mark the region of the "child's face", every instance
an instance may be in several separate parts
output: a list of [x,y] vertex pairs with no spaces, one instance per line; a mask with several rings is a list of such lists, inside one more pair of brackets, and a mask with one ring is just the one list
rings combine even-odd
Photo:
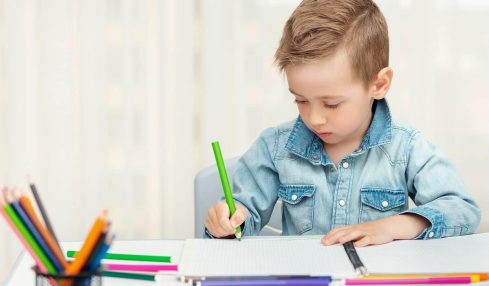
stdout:
[[325,146],[343,144],[351,145],[360,143],[370,124],[372,114],[371,109],[374,99],[384,98],[385,93],[381,95],[375,91],[375,84],[366,88],[361,80],[355,77],[346,54],[340,50],[333,55],[317,62],[289,66],[285,69],[290,91],[295,98],[301,118],[310,130],[316,133],[324,142]]

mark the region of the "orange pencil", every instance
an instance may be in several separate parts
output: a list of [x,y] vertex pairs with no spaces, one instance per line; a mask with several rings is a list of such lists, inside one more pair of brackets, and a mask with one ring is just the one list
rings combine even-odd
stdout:
[[27,214],[31,219],[34,225],[37,229],[56,258],[60,263],[65,270],[68,266],[68,264],[64,257],[62,252],[58,245],[52,236],[42,224],[37,215],[31,202],[29,198],[25,193],[21,191],[20,193],[17,193],[17,197],[21,206],[23,207]]
[[74,275],[79,273],[82,268],[85,264],[105,226],[106,222],[107,211],[105,209],[102,214],[97,218],[90,231],[80,251],[76,253],[74,259],[71,263],[66,270],[66,274]]

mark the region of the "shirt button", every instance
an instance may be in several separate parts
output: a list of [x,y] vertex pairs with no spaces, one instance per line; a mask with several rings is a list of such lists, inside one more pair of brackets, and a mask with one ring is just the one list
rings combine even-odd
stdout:
[[291,196],[291,200],[293,201],[297,200],[297,194],[296,196],[295,194]]
[[342,199],[338,201],[338,204],[342,207],[346,205],[346,201]]
[[388,202],[384,200],[384,202],[383,200],[381,204],[383,205],[381,206],[385,208],[388,207],[389,203]]
[[314,155],[313,157],[312,155],[312,159],[315,161],[317,161],[319,159],[318,156]]
[[349,163],[346,161],[342,163],[343,168],[345,169],[349,168]]
[[428,236],[429,238],[433,238],[434,234],[434,232],[429,232]]

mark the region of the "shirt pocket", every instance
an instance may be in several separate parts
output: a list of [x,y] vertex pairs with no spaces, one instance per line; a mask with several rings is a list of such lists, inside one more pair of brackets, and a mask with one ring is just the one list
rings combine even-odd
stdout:
[[375,188],[370,187],[361,189],[361,201],[360,222],[370,221],[398,214],[407,208],[407,195],[405,191],[401,190],[395,190],[383,188]]
[[316,191],[316,186],[312,185],[280,185],[278,195],[283,200],[283,218],[285,219],[285,223],[294,227],[296,234],[302,234],[312,229],[314,216],[314,195]]

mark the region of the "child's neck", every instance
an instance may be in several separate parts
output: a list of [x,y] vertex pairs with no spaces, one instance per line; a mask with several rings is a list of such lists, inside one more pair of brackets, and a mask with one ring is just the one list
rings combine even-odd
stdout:
[[340,144],[328,145],[323,142],[323,146],[326,153],[334,164],[338,166],[342,158],[351,153],[359,148],[360,142],[356,142],[358,140],[355,140],[355,142],[345,144]]

